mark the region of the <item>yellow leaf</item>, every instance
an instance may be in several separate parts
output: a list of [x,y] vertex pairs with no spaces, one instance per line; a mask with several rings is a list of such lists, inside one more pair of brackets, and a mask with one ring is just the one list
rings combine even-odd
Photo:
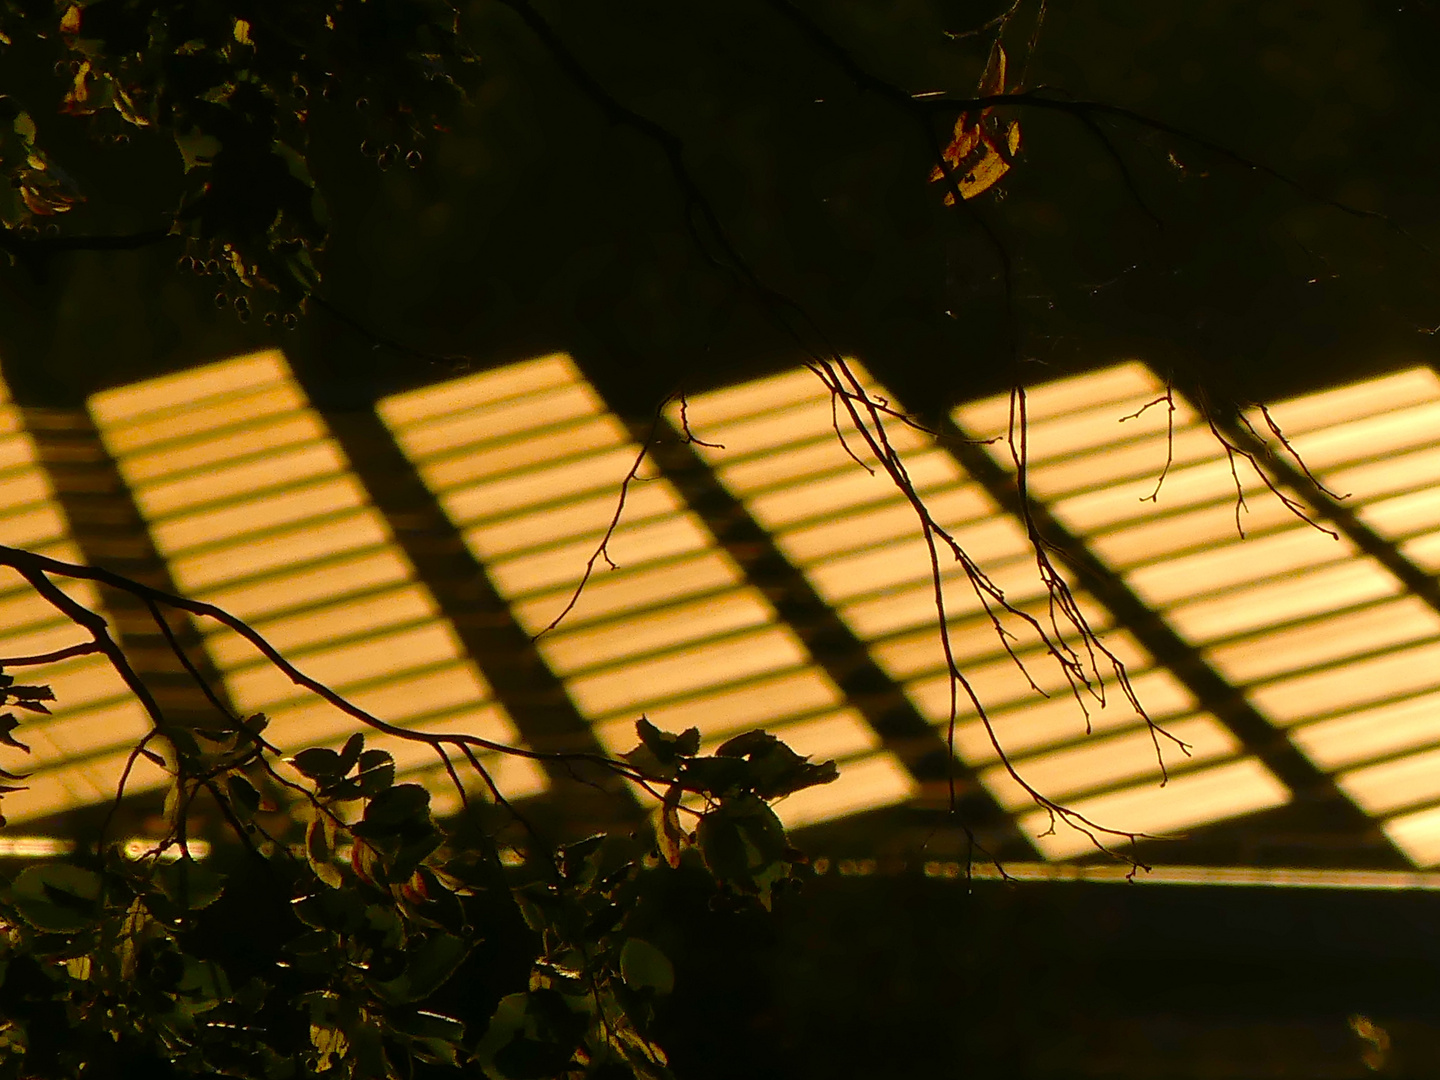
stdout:
[[135,107],[132,99],[120,84],[112,82],[112,88],[115,108],[125,120],[138,127],[148,127],[151,123],[147,118],[139,114]]
[[225,254],[232,270],[239,279],[248,283],[247,267],[240,253],[230,246],[226,244]]
[[310,1040],[319,1056],[314,1068],[319,1072],[328,1071],[335,1067],[343,1058],[349,1047],[349,1043],[342,1031],[328,1026],[312,1023],[310,1027]]
[[40,216],[51,216],[69,211],[78,200],[56,190],[43,190],[24,184],[20,189],[21,198],[31,213]]
[[62,34],[73,35],[80,33],[82,10],[79,5],[72,4],[66,11],[60,22],[60,30]]
[[87,60],[80,65],[74,76],[72,85],[62,102],[62,111],[68,114],[74,114],[83,115],[94,111],[86,107],[86,103],[89,97],[90,64]]
[[659,847],[667,863],[672,869],[678,868],[685,835],[679,823],[678,816],[679,803],[682,792],[680,785],[676,784],[671,786],[663,801],[661,811],[661,826],[659,840]]
[[1005,90],[1005,82],[1007,59],[1005,51],[998,40],[991,49],[986,68],[979,83],[979,96],[985,97],[1003,94]]
[[[958,182],[962,198],[969,199],[978,196],[999,181],[1010,169],[1014,153],[1018,150],[1020,142],[1018,123],[1011,123],[1005,141],[1006,150],[1002,151],[995,141],[986,132],[982,150],[971,169]],[[947,202],[953,203],[953,195],[947,197]]]
[[245,45],[253,45],[254,43],[250,35],[251,25],[247,20],[237,18],[234,23],[233,32],[234,39],[239,43]]
[[[1018,122],[1011,122],[1002,134],[991,116],[993,108],[984,106],[977,115],[962,112],[956,120],[952,141],[942,152],[944,167],[937,165],[930,174],[930,181],[948,181],[949,188],[944,197],[945,205],[954,205],[956,189],[965,200],[976,197],[997,183],[1010,169],[1020,145],[1020,130]],[[979,83],[978,96],[988,97],[1005,93],[1006,55],[1002,46],[996,41]]]

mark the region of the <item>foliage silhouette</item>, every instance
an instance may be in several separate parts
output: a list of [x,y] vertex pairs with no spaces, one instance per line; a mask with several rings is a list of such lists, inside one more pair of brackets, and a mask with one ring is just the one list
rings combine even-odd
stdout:
[[[167,1075],[386,1077],[478,1068],[488,1076],[667,1075],[665,1051],[653,1041],[654,1004],[675,986],[670,960],[644,933],[658,876],[704,866],[720,904],[769,906],[804,867],[769,802],[836,778],[834,763],[812,764],[763,731],[745,733],[702,755],[697,729],[672,736],[639,719],[637,748],[621,760],[520,750],[471,737],[407,732],[370,716],[296,670],[248,627],[218,609],[170,596],[123,578],[7,549],[3,559],[92,637],[85,650],[103,654],[146,706],[153,728],[132,751],[169,769],[165,834],[136,858],[103,833],[72,861],[32,864],[0,891],[0,1075],[78,1077],[131,1069]],[[474,781],[488,786],[494,805],[510,809],[474,749],[603,765],[659,798],[659,843],[599,835],[551,850],[534,835],[522,842],[523,866],[507,871],[495,833],[468,812],[444,827],[433,820],[425,787],[395,782],[394,760],[356,733],[338,750],[313,746],[285,759],[265,737],[266,717],[228,715],[172,636],[174,652],[217,705],[209,725],[181,728],[169,722],[99,618],[53,584],[55,576],[92,578],[143,597],[163,628],[162,604],[218,619],[257,645],[280,670],[371,728],[431,745],[468,806]],[[282,912],[253,947],[269,964],[242,957],[228,966],[211,954],[214,930],[205,923],[238,875],[248,893]],[[526,963],[488,1014],[447,986],[483,941],[506,928],[528,948]],[[244,851],[228,872],[195,858],[187,828],[198,800],[213,804]],[[0,702],[25,711],[47,713],[52,693],[4,674]],[[7,747],[24,752],[23,727],[9,711],[0,717]],[[5,658],[6,666],[40,666],[55,659],[53,655]],[[4,792],[22,788],[25,775],[6,771]],[[74,1030],[75,1039],[57,1040],[57,1023]]]

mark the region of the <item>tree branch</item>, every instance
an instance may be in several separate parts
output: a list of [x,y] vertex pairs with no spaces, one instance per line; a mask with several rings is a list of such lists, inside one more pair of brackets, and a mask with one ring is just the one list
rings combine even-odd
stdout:
[[[936,113],[947,116],[1002,106],[1013,106],[1057,112],[1072,116],[1099,140],[1106,154],[1122,166],[1122,176],[1138,202],[1139,194],[1102,130],[1094,123],[1097,116],[1113,117],[1180,139],[1245,169],[1266,176],[1311,201],[1354,217],[1377,221],[1428,254],[1435,254],[1429,246],[1383,212],[1367,210],[1327,196],[1272,166],[1241,153],[1209,137],[1126,107],[1104,102],[1053,96],[1062,92],[1039,87],[1034,90],[961,98],[946,94],[917,96],[869,71],[841,44],[790,0],[767,0],[768,5],[796,25],[816,49],[829,56],[860,90],[888,100],[921,121],[928,138],[934,139],[931,119]],[[1139,202],[1144,213],[1151,214],[1143,201]]]
[[[430,745],[445,763],[444,747],[469,748],[538,761],[585,763],[605,768],[636,782],[668,783],[623,760],[587,752],[537,751],[466,734],[440,734],[416,731],[389,723],[356,706],[324,684],[300,671],[244,621],[217,606],[172,594],[100,568],[69,563],[0,544],[0,565],[12,568],[73,623],[89,632],[93,641],[63,652],[73,655],[102,651],[143,706],[155,727],[165,734],[167,723],[159,705],[111,635],[104,618],[70,598],[49,579],[49,575],[96,582],[136,596],[153,609],[166,606],[202,618],[212,619],[241,636],[290,680],[371,729],[400,739]],[[181,658],[194,677],[200,676],[181,654]],[[172,635],[166,635],[173,649],[179,645]]]
[[[777,328],[811,359],[808,365],[843,408],[885,473],[915,511],[929,552],[939,634],[951,683],[950,756],[951,762],[959,693],[962,689],[984,722],[992,744],[1012,778],[1052,817],[1081,830],[1102,852],[1111,853],[1102,837],[1135,842],[1142,835],[1101,826],[1044,796],[1015,771],[981,703],[953,657],[940,553],[942,544],[963,567],[974,588],[1035,629],[1048,652],[1061,664],[1077,697],[1089,679],[1071,677],[1078,662],[1063,641],[1053,642],[1036,620],[1011,605],[924,505],[885,429],[884,420],[892,410],[873,400],[827,337],[799,303],[765,284],[732,242],[719,217],[685,161],[683,141],[675,133],[619,101],[584,66],[544,17],[526,0],[498,0],[518,14],[575,84],[611,121],[636,130],[660,148],[689,210],[703,221],[724,259],[716,260],[693,229],[701,252],[736,276],[751,293]],[[1088,645],[1113,658],[1085,621],[1064,580],[1053,574],[1045,579],[1056,605],[1066,616],[1077,615],[1073,628]],[[927,110],[914,112],[930,138],[932,152],[959,206],[964,206],[956,173],[946,163]],[[842,66],[867,88],[903,97],[908,106],[918,104],[907,95],[870,75],[841,49]],[[1012,290],[1008,253],[988,222],[979,223],[1003,264],[1008,310]],[[809,345],[787,315],[797,318],[820,341],[820,350]],[[804,26],[814,26],[786,0],[771,0]],[[1045,558],[1041,540],[1031,532],[1043,570]],[[1015,346],[1013,326],[1007,325],[1011,348]],[[952,764],[951,805],[956,801]],[[1120,666],[1122,685],[1129,686]]]
[[37,232],[33,235],[19,229],[6,228],[0,229],[0,248],[23,260],[41,260],[53,254],[82,251],[128,251],[141,249],[161,243],[172,236],[170,225],[130,234],[106,235],[45,235]]

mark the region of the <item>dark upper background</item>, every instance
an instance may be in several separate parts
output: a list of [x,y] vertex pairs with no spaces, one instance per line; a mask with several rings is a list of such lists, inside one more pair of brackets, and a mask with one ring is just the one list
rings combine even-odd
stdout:
[[[750,269],[804,312],[787,320],[807,345],[856,354],[898,384],[925,388],[926,406],[1136,355],[1240,397],[1264,399],[1433,356],[1440,315],[1434,182],[1440,174],[1440,68],[1431,61],[1440,13],[1432,4],[1225,0],[1158,6],[1122,1],[1050,3],[1025,82],[1138,110],[1280,170],[1317,195],[1385,214],[1415,237],[1339,210],[1184,140],[1120,120],[1100,121],[1130,170],[1143,207],[1096,136],[1070,116],[1021,109],[1022,160],[997,191],[954,210],[927,179],[932,155],[912,117],[878,95],[861,90],[784,15],[756,0],[680,5],[625,0],[607,5],[544,4],[544,12],[575,55],[619,101],[668,128],[683,142],[685,162]],[[322,266],[328,299],[379,335],[428,352],[466,355],[479,368],[558,348],[571,350],[623,407],[646,408],[679,385],[697,389],[796,361],[801,350],[733,274],[700,249],[688,223],[696,220],[654,142],[605,116],[507,7],[481,2],[467,16],[486,73],[460,126],[425,149],[422,167],[381,173],[359,150],[360,130],[345,113],[317,132],[311,166],[327,196],[335,230]],[[68,401],[96,389],[270,343],[325,365],[336,405],[360,405],[378,393],[450,373],[373,343],[322,312],[291,333],[244,326],[213,307],[205,281],[174,272],[178,246],[138,252],[60,257],[41,280],[19,268],[0,270],[0,349],[6,375],[23,401]],[[892,3],[832,3],[813,9],[827,31],[873,73],[905,90],[972,93],[989,42],[951,34],[982,23],[996,5],[900,0]],[[115,231],[151,226],[174,202],[152,170],[161,146],[100,154],[71,139],[70,170],[98,191],[89,208]],[[1031,26],[1021,17],[1008,36],[1015,76]]]

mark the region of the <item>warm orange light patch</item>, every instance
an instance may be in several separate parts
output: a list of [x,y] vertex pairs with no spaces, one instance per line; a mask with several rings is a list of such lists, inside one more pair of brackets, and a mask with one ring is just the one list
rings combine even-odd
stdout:
[[[643,712],[664,729],[699,728],[708,745],[746,728],[764,726],[805,754],[842,760],[840,781],[790,798],[777,808],[791,826],[905,800],[913,784],[890,754],[876,752],[877,739],[775,611],[669,483],[644,464],[626,490],[624,510],[607,544],[608,559],[595,556],[619,504],[621,483],[636,461],[640,446],[564,356],[551,356],[385,399],[379,411],[528,633],[539,634],[538,649],[609,750],[621,753],[635,744],[634,721]],[[595,567],[573,607],[569,606],[591,559]]]
[[[50,717],[20,713],[22,725],[14,734],[31,748],[31,755],[0,747],[0,765],[12,772],[31,772],[25,790],[5,795],[2,812],[12,824],[114,799],[130,748],[143,737],[150,726],[143,711],[103,656],[86,656],[38,668],[13,668],[9,671],[19,682],[35,681],[50,685],[58,697]],[[82,561],[41,466],[33,438],[25,431],[24,412],[9,400],[7,389],[0,386],[0,543],[71,562]],[[0,658],[34,655],[86,641],[89,636],[59,613],[12,570],[0,575]],[[165,785],[169,779],[164,770],[141,758],[132,771],[126,790],[138,793]],[[67,594],[103,615],[100,594],[90,583],[57,581]]]
[[[930,560],[914,510],[880,469],[868,472],[847,454],[839,439],[866,465],[877,465],[860,433],[812,372],[800,371],[689,399],[686,416],[694,436],[718,447],[696,446],[726,486],[771,530],[776,543],[866,645],[878,665],[902,686],[917,709],[943,732],[949,724],[952,688],[938,637]],[[1029,630],[1011,616],[1001,618],[1017,636],[1016,651],[1049,700],[1040,696],[1006,653],[962,568],[942,549],[942,570],[955,659],[989,711],[998,737],[1022,775],[1046,794],[1071,803],[1077,797],[1158,781],[1159,767],[1151,735],[1117,686],[1107,686],[1105,700],[1088,702],[1094,738],[1085,737],[1086,719],[1061,671]],[[1025,532],[927,435],[893,416],[884,421],[888,440],[902,452],[908,474],[934,516],[1014,604],[1049,625],[1047,603]],[[1147,695],[1153,715],[1193,744],[1191,759],[1165,745],[1167,764],[1174,767],[1235,756],[1234,741],[1212,718],[1194,715],[1190,696],[1124,634],[1111,631],[1106,643],[1127,662],[1138,690]],[[1001,765],[985,725],[961,693],[955,737],[957,754],[975,768],[1001,805],[1020,813],[1031,799]],[[1052,858],[1072,854],[1071,841],[1090,848],[1090,840],[1062,826],[1058,838],[1043,837],[1027,816],[1021,821]],[[1093,628],[1108,630],[1109,614],[1082,595],[1078,598]],[[851,360],[849,366],[877,401],[890,397]],[[976,407],[1007,424],[1010,404],[996,401]],[[1086,419],[1065,434],[1083,446]],[[671,424],[680,426],[678,405],[670,409]],[[1125,389],[1107,385],[1101,395]]]
[[[1390,588],[1366,606],[1343,595],[1331,597],[1335,612],[1318,625],[1338,639],[1314,650],[1309,670],[1264,688],[1283,720],[1295,726],[1291,737],[1327,768],[1339,770],[1338,784],[1363,808],[1381,818],[1388,837],[1420,865],[1440,865],[1440,615],[1417,598],[1388,599],[1400,589],[1388,571],[1376,570]],[[1433,445],[1440,426],[1440,380],[1430,368],[1418,368],[1277,404],[1269,411],[1313,472],[1365,525],[1424,573],[1440,572],[1440,454]]]
[[[369,502],[321,417],[309,406],[280,354],[264,352],[101,393],[89,402],[98,427],[132,490],[179,588],[246,619],[303,670],[382,719],[426,732],[463,732],[514,744],[516,730],[390,534],[389,525]],[[206,646],[234,703],[244,711],[264,711],[273,721],[266,734],[288,750],[341,740],[357,728],[353,720],[297,687],[240,639],[206,624]],[[366,741],[388,750],[434,791],[437,809],[453,808],[457,801],[432,750],[375,735]],[[544,779],[531,762],[489,757],[503,791],[514,797],[541,790]]]
[[[1420,865],[1440,864],[1440,748],[1440,653],[1440,614],[1417,597],[1404,595],[1400,579],[1349,541],[1335,538],[1299,520],[1269,492],[1243,460],[1235,463],[1247,508],[1238,517],[1248,536],[1237,532],[1236,473],[1203,420],[1141,365],[1130,364],[1030,391],[1030,483],[1053,510],[1266,715],[1368,812],[1379,816],[1389,837]],[[1440,569],[1440,510],[1440,457],[1429,444],[1440,420],[1440,381],[1426,368],[1279,403],[1269,412],[1312,471],[1365,523],[1423,570]],[[998,432],[1010,402],[997,399],[958,411],[978,434]],[[1249,417],[1256,430],[1275,438],[1264,413]],[[1065,393],[1083,396],[1085,407],[1067,409]],[[1158,492],[1155,486],[1168,458],[1171,463]]]

